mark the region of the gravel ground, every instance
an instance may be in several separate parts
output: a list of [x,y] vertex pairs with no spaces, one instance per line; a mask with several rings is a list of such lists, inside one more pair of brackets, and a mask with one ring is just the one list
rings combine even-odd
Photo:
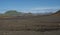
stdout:
[[0,35],[60,35],[60,31],[51,31],[41,32],[29,31],[0,31]]

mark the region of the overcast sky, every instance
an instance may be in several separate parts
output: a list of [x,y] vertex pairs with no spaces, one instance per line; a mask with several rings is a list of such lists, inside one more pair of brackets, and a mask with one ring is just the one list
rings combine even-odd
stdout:
[[3,13],[7,11],[8,10],[16,10],[20,12],[27,12],[38,13],[51,12],[53,11],[54,12],[59,9],[60,9],[60,0],[0,0],[0,13]]

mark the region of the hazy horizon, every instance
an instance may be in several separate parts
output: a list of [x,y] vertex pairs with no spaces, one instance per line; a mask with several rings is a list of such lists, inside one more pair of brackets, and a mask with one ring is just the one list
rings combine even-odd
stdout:
[[60,0],[0,0],[0,13],[3,13],[7,11],[8,10],[16,10],[20,12],[25,12],[28,13],[26,12],[39,13],[52,12],[56,12],[55,11],[60,9]]

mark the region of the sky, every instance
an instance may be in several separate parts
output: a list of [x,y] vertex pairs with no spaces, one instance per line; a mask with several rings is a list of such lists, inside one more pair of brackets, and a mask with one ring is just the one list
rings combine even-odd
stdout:
[[30,12],[35,13],[41,13],[50,12],[54,12],[60,9],[60,0],[0,0],[0,13],[4,13],[9,10],[16,10],[20,12],[25,12],[26,13]]

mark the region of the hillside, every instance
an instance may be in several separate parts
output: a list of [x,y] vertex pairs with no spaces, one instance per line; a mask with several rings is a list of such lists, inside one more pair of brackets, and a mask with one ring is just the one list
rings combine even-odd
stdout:
[[52,15],[54,16],[60,16],[60,10],[59,10]]

